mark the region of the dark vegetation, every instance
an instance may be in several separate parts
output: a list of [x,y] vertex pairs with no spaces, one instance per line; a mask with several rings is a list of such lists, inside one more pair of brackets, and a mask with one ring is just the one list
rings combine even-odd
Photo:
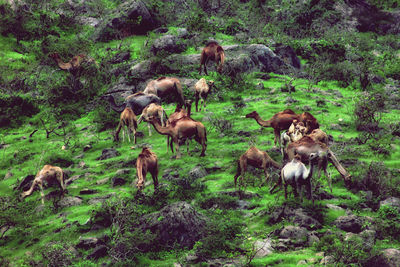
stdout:
[[[400,231],[400,202],[382,203],[387,199],[400,197],[399,149],[400,145],[400,86],[399,1],[354,0],[268,1],[259,0],[167,1],[81,1],[27,0],[10,5],[7,1],[0,1],[0,199],[0,266],[98,266],[171,266],[175,263],[185,266],[217,266],[227,263],[249,266],[319,264],[323,257],[328,264],[366,266],[382,249],[398,247]],[[154,132],[151,138],[143,122],[139,127],[138,145],[112,142],[112,134],[120,118],[100,96],[114,92],[119,104],[125,96],[143,89],[147,79],[169,76],[198,80],[198,61],[195,67],[184,61],[167,61],[177,55],[196,55],[211,38],[225,46],[236,44],[263,44],[277,53],[285,64],[293,60],[282,51],[292,51],[301,67],[283,68],[275,73],[241,70],[249,61],[226,61],[226,72],[219,74],[211,70],[206,79],[214,80],[216,89],[210,93],[206,111],[192,115],[206,125],[208,142],[206,157],[199,159],[193,140],[190,146],[190,156],[183,152],[183,159],[171,159],[165,148],[165,137]],[[272,171],[270,184],[263,186],[264,172],[249,167],[241,200],[234,191],[233,179],[238,157],[252,145],[267,151],[272,158],[281,161],[280,152],[272,147],[272,128],[262,129],[252,120],[241,118],[256,109],[265,120],[275,113],[291,107],[300,113],[308,110],[323,124],[322,129],[333,136],[330,148],[352,175],[351,184],[345,184],[332,166],[333,193],[326,192],[326,180],[314,178],[316,205],[307,200],[301,204],[291,196],[285,202],[282,191],[271,195],[268,188],[278,180],[279,171]],[[39,204],[38,191],[24,201],[19,200],[20,191],[14,190],[25,177],[36,174],[46,164],[59,166],[66,171],[68,204],[47,191],[45,206]],[[136,158],[143,145],[149,145],[158,154],[160,165],[160,187],[153,194],[153,185],[140,192],[134,187]],[[75,55],[85,54],[98,63],[87,61],[74,71],[62,71],[48,55],[57,52],[66,63]],[[359,232],[344,231],[337,220],[346,215],[357,217]],[[174,36],[177,46],[158,50],[154,48],[158,39],[166,34]],[[291,225],[307,229],[306,236],[286,238],[283,233]],[[274,253],[258,257],[260,241],[271,242]],[[183,85],[185,98],[195,100],[189,84]],[[99,156],[115,149],[114,157],[98,160]],[[175,109],[174,104],[165,105],[168,115]],[[140,67],[143,73],[132,70],[141,62],[148,62]]]

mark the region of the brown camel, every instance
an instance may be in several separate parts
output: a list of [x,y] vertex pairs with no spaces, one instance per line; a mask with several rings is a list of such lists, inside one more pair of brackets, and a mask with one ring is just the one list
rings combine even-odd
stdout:
[[83,61],[85,59],[86,55],[82,54],[77,55],[72,58],[69,62],[64,63],[58,53],[53,53],[48,56],[54,59],[58,65],[60,69],[65,70],[69,70],[67,71],[78,69]]
[[217,72],[221,74],[225,58],[224,49],[218,43],[214,41],[209,41],[203,49],[201,55],[201,61],[200,65],[199,74],[201,74],[202,68],[204,65],[204,71],[206,75],[208,75],[206,66],[209,60],[214,60],[217,65]]
[[143,148],[141,152],[138,156],[136,163],[137,175],[138,176],[137,187],[140,191],[143,189],[145,184],[145,180],[147,172],[150,172],[152,176],[154,185],[154,190],[156,190],[158,186],[158,160],[156,154],[146,147],[143,147]]
[[[191,119],[191,112],[192,100],[185,100],[185,103],[186,109],[182,109],[178,104],[177,106],[174,113],[171,114],[167,121],[167,125],[168,125],[177,121],[185,117]],[[172,153],[174,152],[172,143],[173,145],[172,138],[170,142],[170,138],[168,134],[167,139],[167,151],[168,153],[168,148],[170,145]],[[187,146],[189,146],[189,142],[187,142]]]
[[254,167],[259,168],[264,170],[265,176],[265,182],[268,182],[269,175],[267,171],[267,167],[273,167],[277,169],[281,168],[280,164],[275,161],[264,151],[262,151],[252,145],[245,153],[241,155],[238,161],[238,166],[236,175],[234,177],[235,189],[236,191],[238,177],[240,177],[240,181],[242,182],[244,174],[247,168],[248,164]]
[[128,107],[123,110],[123,111],[120,116],[120,120],[119,124],[115,133],[114,139],[115,141],[119,141],[119,133],[122,127],[123,129],[123,142],[125,138],[125,131],[126,131],[128,138],[129,142],[131,142],[130,137],[130,133],[132,133],[135,145],[136,143],[136,136],[137,122],[136,117],[132,109]]
[[154,103],[151,103],[151,104],[144,108],[136,124],[140,124],[142,120],[143,120],[149,123],[148,124],[149,136],[151,136],[151,125],[148,121],[149,117],[154,117],[161,121],[161,125],[164,127],[166,125],[168,117],[167,116],[164,109],[163,110],[162,106]]
[[20,197],[25,198],[31,195],[36,188],[36,186],[38,186],[40,190],[41,194],[41,200],[43,205],[44,203],[44,196],[43,185],[44,183],[48,183],[57,182],[61,189],[63,195],[66,188],[64,182],[64,175],[63,171],[60,167],[49,165],[44,165],[44,166],[37,174],[33,181],[31,186],[29,190],[22,193]]
[[295,114],[293,111],[289,110],[285,110],[285,111],[277,113],[269,120],[267,121],[263,120],[256,111],[254,111],[246,115],[246,118],[254,118],[257,122],[260,125],[264,127],[272,127],[274,130],[274,136],[275,134],[274,142],[275,147],[278,139],[279,147],[281,147],[280,135],[280,131],[285,130],[287,130],[291,125],[294,119],[299,119],[299,115]]
[[309,162],[310,154],[315,152],[318,157],[318,177],[320,177],[322,168],[325,174],[328,179],[329,186],[332,192],[331,183],[331,178],[326,169],[328,162],[332,163],[341,175],[347,184],[350,180],[351,176],[344,168],[339,162],[334,153],[330,150],[326,144],[313,140],[310,136],[305,136],[298,141],[290,143],[286,149],[286,156],[289,161],[293,159],[296,153],[298,153],[303,163]]
[[199,98],[201,101],[200,106],[200,110],[201,112],[201,107],[203,104],[205,109],[206,105],[206,100],[211,90],[214,85],[214,81],[210,80],[211,81],[206,81],[205,78],[201,78],[195,85],[195,96],[196,112],[198,112],[198,106]]
[[169,77],[161,77],[157,79],[150,81],[143,92],[146,94],[152,94],[157,96],[161,98],[164,98],[168,96],[173,95],[178,105],[183,106],[185,105],[184,94],[183,96],[182,86],[179,80],[180,79]]
[[202,145],[202,150],[200,156],[205,156],[206,147],[207,147],[206,143],[207,139],[206,134],[206,130],[204,126],[201,122],[195,121],[190,118],[184,117],[179,120],[170,124],[169,123],[166,127],[162,127],[158,121],[154,118],[150,118],[149,121],[151,122],[158,133],[163,135],[167,135],[171,137],[173,142],[174,142],[177,154],[176,158],[180,158],[181,156],[179,149],[180,144],[184,143],[189,138],[194,137],[197,142]]
[[318,122],[316,118],[311,114],[308,112],[303,112],[299,117],[299,121],[304,123],[304,124],[307,129],[307,130],[306,134],[310,134],[314,129],[318,129],[320,127]]
[[323,131],[320,129],[314,129],[308,136],[312,138],[314,141],[318,141],[327,145],[328,145],[329,141],[328,135]]

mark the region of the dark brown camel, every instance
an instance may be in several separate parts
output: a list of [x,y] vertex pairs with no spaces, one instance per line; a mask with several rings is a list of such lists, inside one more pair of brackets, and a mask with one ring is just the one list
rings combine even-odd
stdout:
[[202,68],[204,65],[204,71],[206,75],[208,75],[206,66],[209,60],[214,60],[217,65],[217,69],[218,73],[221,73],[222,71],[223,66],[225,57],[224,50],[218,43],[214,41],[209,41],[203,49],[201,55],[201,61],[200,65],[199,74],[201,74]]
[[183,106],[185,105],[184,94],[183,96],[182,86],[179,80],[180,79],[169,77],[160,77],[160,78],[150,81],[147,85],[143,93],[156,95],[162,99],[171,95],[175,97],[175,100],[178,105]]
[[273,167],[277,169],[281,168],[280,164],[275,161],[264,151],[262,151],[252,145],[245,153],[241,155],[238,161],[237,173],[234,177],[235,189],[236,191],[237,184],[237,180],[240,176],[240,181],[242,181],[243,177],[248,165],[258,168],[263,169],[265,174],[265,182],[268,182],[269,175],[267,171],[267,167]]
[[156,154],[146,147],[143,147],[143,148],[141,152],[138,156],[136,163],[137,175],[138,176],[137,187],[140,191],[143,189],[145,184],[145,180],[147,172],[150,172],[152,176],[154,185],[154,190],[156,190],[158,186],[158,160]]

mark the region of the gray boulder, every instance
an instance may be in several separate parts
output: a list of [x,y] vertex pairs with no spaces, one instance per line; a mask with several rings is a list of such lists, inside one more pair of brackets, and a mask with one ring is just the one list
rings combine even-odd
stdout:
[[172,35],[165,35],[155,40],[151,48],[151,52],[155,55],[159,54],[166,55],[176,53],[180,53],[186,50],[186,46],[181,40],[181,39],[176,36]]
[[389,248],[390,249],[385,249],[383,250],[377,255],[368,261],[365,266],[376,267],[396,267],[400,266],[400,251],[399,249]]
[[400,213],[400,199],[395,197],[390,197],[382,201],[380,201],[380,207],[384,206],[388,206],[392,207],[397,208]]
[[350,215],[346,216],[341,216],[337,218],[334,222],[334,226],[335,224],[338,228],[347,232],[358,233],[360,233],[363,227],[363,222],[362,217],[354,215]]
[[105,149],[102,151],[102,155],[95,160],[103,160],[115,157],[120,155],[120,154],[117,150],[113,148],[108,148],[110,149]]
[[58,202],[58,205],[63,208],[65,207],[76,206],[81,205],[83,201],[82,198],[78,197],[68,196],[63,198]]

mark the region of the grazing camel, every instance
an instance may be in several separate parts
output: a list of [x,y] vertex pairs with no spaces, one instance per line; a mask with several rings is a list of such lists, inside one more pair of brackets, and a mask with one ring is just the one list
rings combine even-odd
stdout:
[[147,85],[143,93],[156,95],[162,99],[168,96],[173,95],[175,98],[176,103],[181,106],[185,106],[185,102],[181,83],[180,83],[179,79],[170,77],[161,77],[157,79],[150,81]]
[[311,133],[314,129],[318,129],[320,127],[318,122],[316,118],[311,114],[308,112],[303,112],[299,117],[299,121],[304,123],[304,124],[307,129],[306,135],[307,134]]
[[166,127],[162,127],[158,121],[154,118],[150,118],[149,120],[153,125],[156,130],[159,134],[166,135],[170,136],[175,145],[177,155],[176,158],[180,158],[181,156],[179,149],[180,144],[184,143],[189,138],[194,137],[197,142],[202,145],[202,150],[200,155],[201,157],[205,156],[206,147],[207,147],[206,143],[207,139],[206,134],[206,130],[204,126],[201,122],[195,121],[192,118],[184,117],[172,123],[167,125]]
[[[137,122],[136,117],[132,109],[128,107],[123,110],[123,111],[120,116],[120,120],[119,124],[115,133],[114,139],[115,141],[119,141],[119,133],[122,127],[123,129],[123,143],[125,139],[125,130],[128,137],[129,142],[131,142],[130,137],[130,133],[132,133],[134,141],[134,144],[136,144],[136,136]],[[124,125],[125,126],[127,127],[125,129]]]
[[225,58],[224,49],[218,43],[214,41],[209,41],[203,49],[201,55],[201,60],[200,65],[199,74],[201,74],[202,68],[204,65],[204,71],[206,75],[208,75],[206,66],[209,60],[213,60],[217,65],[217,72],[221,74]]
[[268,155],[267,152],[260,150],[252,145],[245,153],[241,155],[238,161],[237,173],[234,177],[235,189],[236,191],[237,184],[237,180],[240,176],[240,181],[242,181],[248,165],[258,168],[263,169],[265,174],[265,182],[268,182],[269,175],[267,171],[267,167],[273,167],[279,169],[282,167]]
[[205,78],[201,78],[195,85],[195,96],[196,112],[199,112],[198,107],[199,97],[201,101],[200,106],[200,110],[201,112],[201,107],[204,103],[204,109],[206,106],[206,100],[211,90],[211,89],[214,85],[214,81],[210,80],[211,81],[206,81]]
[[301,163],[301,158],[297,153],[294,158],[282,168],[281,173],[281,178],[279,182],[284,184],[285,195],[285,199],[287,199],[287,186],[290,185],[292,186],[295,197],[297,197],[298,190],[300,193],[300,202],[302,202],[303,193],[302,186],[306,185],[308,189],[310,195],[310,199],[314,202],[312,192],[312,186],[311,179],[313,172],[314,166],[311,162],[317,157],[316,153],[310,153],[309,160],[310,160],[310,169],[308,170],[302,161]]
[[49,165],[44,165],[44,166],[37,174],[33,181],[31,186],[29,190],[22,193],[21,192],[21,196],[23,199],[31,195],[36,188],[36,186],[38,186],[40,190],[41,194],[41,199],[43,205],[44,203],[44,196],[43,185],[44,183],[48,183],[57,182],[61,189],[63,195],[66,188],[64,182],[64,175],[63,171],[60,167]]
[[330,150],[326,144],[314,140],[308,136],[304,136],[299,140],[295,142],[290,143],[286,149],[285,157],[289,160],[293,159],[296,153],[301,157],[301,161],[305,163],[309,161],[310,155],[312,153],[316,153],[318,160],[318,167],[319,171],[317,176],[320,177],[322,168],[325,174],[328,179],[329,186],[332,192],[331,182],[331,178],[326,169],[328,162],[332,163],[341,175],[347,184],[350,180],[351,176],[344,168],[339,162],[334,153]]
[[274,130],[275,139],[274,140],[274,144],[276,147],[276,143],[278,139],[279,147],[281,147],[280,135],[280,131],[285,130],[287,130],[291,125],[294,119],[299,119],[299,115],[295,114],[293,111],[289,110],[285,110],[285,111],[277,113],[269,120],[268,121],[262,120],[258,113],[254,111],[250,113],[245,116],[247,118],[254,118],[257,122],[260,125],[264,127],[272,127]]
[[138,156],[136,163],[137,174],[138,178],[137,185],[138,190],[142,190],[143,189],[145,184],[145,180],[147,172],[150,172],[152,176],[154,185],[154,190],[156,190],[158,186],[158,162],[157,155],[148,148],[147,147],[143,147],[141,152]]
[[320,129],[314,129],[308,136],[312,138],[315,142],[316,141],[323,143],[327,145],[329,144],[329,138],[327,134],[323,131]]
[[49,57],[53,58],[59,67],[60,69],[69,71],[72,70],[79,68],[84,59],[85,59],[86,55],[82,54],[77,55],[72,58],[69,62],[63,62],[59,54],[57,53],[51,53],[53,54],[49,54]]
[[167,116],[164,109],[163,110],[162,106],[154,103],[151,103],[151,104],[144,108],[136,124],[140,124],[142,120],[143,120],[149,123],[148,124],[149,136],[151,136],[151,124],[147,120],[151,117],[155,117],[160,120],[161,123],[163,127],[166,125],[168,117]]
[[[192,100],[185,100],[185,103],[186,109],[182,109],[181,107],[177,106],[174,113],[171,114],[167,121],[167,125],[168,125],[177,121],[185,117],[191,119],[191,112]],[[172,153],[174,152],[172,143],[173,145],[172,138],[170,142],[170,138],[168,134],[167,136],[167,153],[168,151],[168,146],[172,147],[171,148]],[[189,142],[187,142],[187,146],[189,147]]]
[[151,94],[149,95],[142,92],[138,92],[138,93],[133,94],[125,98],[125,103],[121,104],[122,105],[117,105],[113,96],[111,95],[105,95],[101,96],[101,97],[109,102],[112,109],[120,114],[126,107],[130,107],[133,111],[136,116],[137,116],[141,115],[144,108],[150,104],[153,103],[160,105],[161,105],[161,100],[160,98],[156,96]]

